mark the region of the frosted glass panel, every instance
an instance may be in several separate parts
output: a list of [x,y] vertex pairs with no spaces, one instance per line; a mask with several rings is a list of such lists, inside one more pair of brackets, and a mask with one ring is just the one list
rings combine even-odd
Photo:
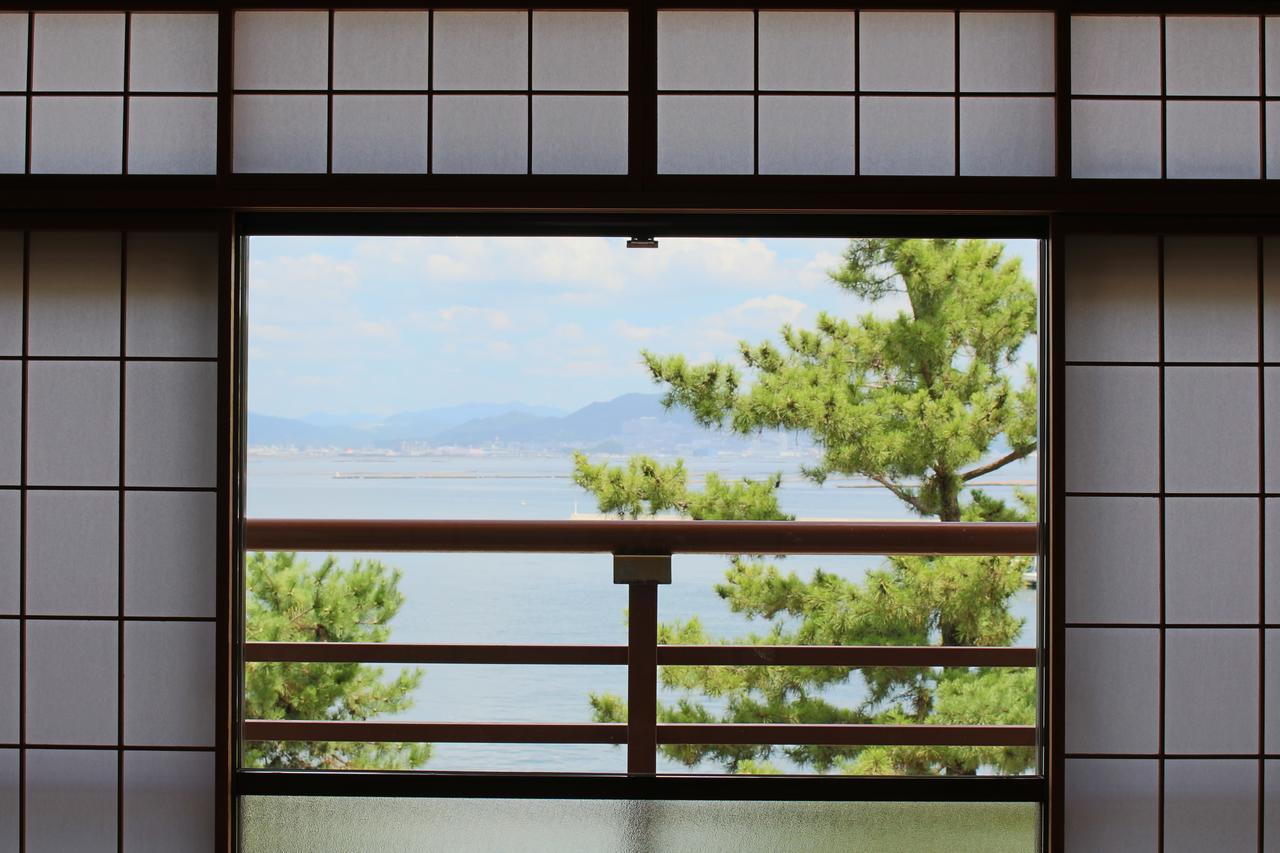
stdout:
[[131,616],[213,616],[215,611],[216,549],[216,495],[205,492],[130,492],[125,493],[125,613]]
[[483,174],[521,174],[527,172],[528,100],[525,96],[435,96],[433,106],[432,146],[433,170],[437,173]]
[[23,294],[23,235],[18,232],[0,232],[0,355],[20,355],[22,351],[23,323],[22,316]]
[[22,365],[14,361],[0,362],[0,406],[0,485],[17,485],[21,479],[22,405]]
[[[15,619],[0,619],[0,742],[17,743],[20,739],[19,735],[20,729],[19,723],[21,690],[20,671],[21,663],[20,622]],[[0,816],[4,813],[0,806]],[[5,849],[0,843],[0,849]]]
[[1259,521],[1258,504],[1256,498],[1169,498],[1166,503],[1165,540],[1165,587],[1167,620],[1176,623],[1256,623],[1258,618]]
[[123,102],[121,98],[107,97],[36,97],[32,103],[31,146],[31,172],[36,173],[63,174],[116,174],[122,171]]
[[1258,748],[1258,703],[1260,692],[1258,658],[1258,631],[1252,630],[1169,629],[1166,633],[1165,660],[1165,731],[1167,752],[1199,754],[1256,752]]
[[960,86],[962,91],[999,92],[1050,92],[1054,90],[1054,16],[1050,13],[965,13],[960,14]]
[[1258,297],[1257,240],[1252,237],[1192,237],[1170,236],[1165,240],[1164,301],[1165,358],[1170,361],[1252,361],[1258,358]]
[[35,362],[28,365],[28,482],[35,485],[85,485],[114,486],[119,484],[118,448],[119,436],[119,366],[111,363]]
[[32,490],[27,493],[27,608],[29,613],[41,615],[114,615],[118,613],[119,504],[117,493],[105,491],[48,491]]
[[753,103],[750,97],[678,96],[659,96],[658,101],[658,172],[666,174],[751,174],[754,170],[753,131],[754,127]]
[[728,90],[751,89],[753,85],[754,29],[753,13],[746,11],[659,11],[658,16],[657,80],[659,89]]
[[525,853],[560,853],[567,850],[724,851],[760,850],[779,851],[873,850],[885,853],[941,849],[981,850],[985,853],[1024,853],[1038,849],[1038,807],[1031,803],[878,803],[439,799],[292,797],[244,797],[242,803],[242,851],[274,851],[278,853],[402,849],[464,853],[504,849],[516,838]]
[[1169,178],[1223,179],[1247,179],[1260,177],[1259,135],[1260,110],[1255,102],[1171,102],[1167,104],[1166,120],[1167,150],[1167,174]]
[[125,16],[121,14],[40,13],[35,15],[34,36],[33,89],[37,91],[118,91],[123,89]]
[[533,36],[533,89],[603,90],[625,90],[628,84],[629,22],[627,13],[619,11],[535,11],[532,18]]
[[127,354],[136,356],[211,357],[217,356],[218,260],[216,235],[205,233],[130,233],[129,238],[129,260],[127,272],[126,342]]
[[19,493],[15,490],[0,490],[0,614],[17,614],[20,609],[20,580],[19,549],[21,522]]
[[1158,766],[1155,760],[1067,759],[1065,763],[1065,808],[1066,850],[1072,853],[1106,853],[1157,849],[1158,821]]
[[26,754],[26,853],[63,853],[74,850],[78,853],[108,853],[117,849],[117,752],[102,750],[29,750]]
[[864,97],[861,104],[860,117],[860,165],[862,175],[950,175],[954,173],[954,101],[950,98],[898,98]]
[[125,753],[123,773],[123,807],[124,849],[134,853],[165,853],[176,850],[198,851],[211,849],[215,833],[214,810],[216,799],[214,783],[215,757],[209,753],[133,751]]
[[0,13],[0,90],[15,91],[24,91],[27,87],[27,56],[28,16],[23,13]]
[[1078,178],[1159,178],[1161,173],[1161,126],[1160,103],[1153,101],[1075,101],[1072,105],[1072,175]]
[[135,363],[126,365],[126,437],[125,482],[132,486],[189,487],[211,487],[216,485],[217,365],[212,363]]
[[550,174],[626,174],[628,166],[628,129],[627,98],[618,96],[536,96],[533,102],[533,172]]
[[37,232],[31,235],[29,289],[29,347],[32,355],[82,355],[105,356],[119,354],[121,264],[120,257],[121,236],[113,233]]
[[21,173],[25,171],[26,161],[26,97],[14,96],[12,97],[0,97],[0,174]]
[[1155,629],[1072,628],[1066,631],[1065,697],[1065,747],[1068,752],[1106,753],[1136,753],[1155,752],[1158,746],[1159,684],[1159,636]]
[[333,172],[398,173],[426,173],[428,168],[428,96],[335,96],[333,103]]
[[1074,236],[1067,237],[1065,298],[1066,304],[1066,357],[1070,360],[1110,361],[1155,361],[1159,355],[1158,246],[1155,237]]
[[56,621],[28,620],[26,624],[26,722],[28,743],[113,744],[117,742],[117,697],[118,689],[117,624],[111,621]]
[[1153,498],[1092,497],[1067,497],[1065,508],[1066,609],[1068,622],[1157,623],[1159,619],[1160,575],[1159,556],[1160,536],[1158,502]]
[[812,175],[853,174],[855,167],[855,99],[851,97],[762,96],[759,100],[759,170],[761,174],[807,174]]
[[326,171],[327,149],[327,98],[323,96],[237,96],[234,100],[234,170],[238,172],[283,173],[310,173]]
[[217,165],[217,103],[215,98],[152,98],[130,98],[129,157],[128,167],[131,174],[215,174]]
[[437,89],[526,89],[528,84],[528,13],[524,11],[444,11],[434,13],[434,84]]
[[430,41],[429,13],[422,11],[386,11],[364,12],[340,11],[334,15],[333,84],[335,89],[424,89],[428,88]]
[[1250,17],[1185,17],[1169,16],[1166,21],[1165,39],[1167,92],[1172,95],[1257,95],[1259,83],[1259,42],[1258,19]]
[[1158,373],[1155,368],[1133,367],[1096,367],[1068,366],[1065,371],[1066,416],[1066,488],[1070,491],[1155,491],[1158,485]]
[[1213,850],[1228,851],[1258,849],[1258,763],[1253,760],[1170,760],[1165,763],[1165,850],[1171,853]]
[[1071,23],[1071,70],[1073,94],[1130,94],[1155,95],[1161,92],[1160,67],[1161,48],[1159,19],[1153,16],[1133,17],[1111,16],[1073,16]]
[[1226,492],[1255,493],[1258,485],[1258,415],[1259,407],[1257,370],[1250,368],[1210,367],[1168,367],[1165,372],[1165,480],[1169,492]]
[[1054,172],[1055,141],[1054,134],[1054,101],[1049,98],[962,98],[960,109],[960,138],[961,174],[983,176],[1051,176]]
[[213,92],[217,90],[218,60],[218,18],[216,14],[162,14],[134,13],[130,26],[131,35],[129,88],[133,91]]
[[328,75],[328,13],[321,11],[256,11],[235,13],[235,87],[241,89],[322,89],[326,87]]
[[948,91],[954,89],[954,15],[950,12],[863,12],[860,17],[860,88],[865,91]]
[[759,85],[762,90],[837,90],[850,91],[855,88],[855,15],[848,11],[809,11],[787,12],[761,11],[759,15]]
[[124,740],[128,745],[167,745],[210,746],[214,745],[215,689],[215,624],[206,622],[126,622],[125,627]]

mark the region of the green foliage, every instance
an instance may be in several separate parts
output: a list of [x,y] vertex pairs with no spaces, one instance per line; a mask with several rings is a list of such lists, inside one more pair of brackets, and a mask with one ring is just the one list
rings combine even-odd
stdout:
[[[340,567],[331,555],[316,569],[295,553],[249,553],[246,563],[246,638],[251,641],[304,642],[384,642],[390,635],[389,622],[405,601],[398,589],[400,573],[375,560],[354,560],[349,568]],[[383,668],[363,664],[249,663],[245,672],[245,715],[246,719],[363,720],[408,709],[423,676],[422,669],[406,669],[390,680],[383,680]],[[245,766],[270,768],[407,769],[423,766],[430,756],[430,744],[307,742],[246,742]]]
[[[1035,517],[1032,499],[1024,494],[1012,505],[965,485],[1034,452],[1038,436],[1035,371],[1016,384],[1009,371],[1036,325],[1036,294],[1016,259],[1004,258],[1003,245],[981,240],[852,240],[831,281],[867,301],[901,298],[907,308],[888,318],[870,313],[850,321],[821,313],[813,330],[782,326],[781,342],[739,343],[740,363],[691,363],[681,355],[642,354],[654,380],[666,386],[665,406],[686,408],[700,425],[745,434],[780,429],[808,433],[822,451],[821,462],[802,473],[819,483],[832,473],[866,476],[881,484],[919,515],[946,521],[1008,521]],[[736,643],[795,645],[1009,645],[1023,626],[1009,609],[1030,559],[990,557],[894,557],[856,582],[819,569],[807,580],[762,558],[737,556],[716,590],[732,611],[767,624],[768,631],[736,639]],[[842,708],[821,698],[825,688],[850,680],[853,670],[835,667],[667,667],[660,672],[663,684],[684,694],[675,704],[659,708],[661,721],[842,723],[1029,723],[1034,721],[1034,670],[902,668],[861,670],[868,698],[856,708]],[[690,518],[749,519],[784,518],[776,494],[780,480],[726,482],[709,474],[703,492],[690,490],[682,462],[666,466],[646,457],[634,457],[624,466],[593,465],[581,454],[575,456],[575,482],[595,495],[601,510],[629,518],[669,511]],[[1009,748],[746,746],[664,746],[667,756],[691,765],[709,757],[738,772],[772,772],[768,758],[780,751],[802,766],[852,773],[975,773],[981,765],[1016,774],[1033,764],[1030,750]],[[715,642],[696,619],[660,626],[660,642],[698,644]],[[608,695],[590,697],[595,720],[625,720],[625,702]],[[991,459],[999,440],[1008,450]]]

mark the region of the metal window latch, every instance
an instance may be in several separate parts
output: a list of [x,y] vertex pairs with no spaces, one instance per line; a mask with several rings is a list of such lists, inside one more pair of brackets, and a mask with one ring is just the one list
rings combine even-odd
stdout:
[[671,568],[671,555],[613,555],[613,583],[618,584],[645,583],[670,584],[672,575]]

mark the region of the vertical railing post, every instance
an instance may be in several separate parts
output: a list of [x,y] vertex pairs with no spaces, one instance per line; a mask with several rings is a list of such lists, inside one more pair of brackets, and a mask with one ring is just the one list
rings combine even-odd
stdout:
[[657,727],[657,585],[671,582],[671,559],[670,555],[648,556],[614,555],[614,583],[629,585],[627,773],[631,775],[651,775],[656,773]]

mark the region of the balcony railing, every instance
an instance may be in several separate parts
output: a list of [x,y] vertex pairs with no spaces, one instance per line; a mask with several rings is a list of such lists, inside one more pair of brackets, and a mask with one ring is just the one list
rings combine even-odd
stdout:
[[248,520],[244,547],[249,550],[348,552],[589,552],[614,554],[614,581],[630,587],[627,645],[528,645],[248,642],[243,656],[247,662],[583,665],[624,665],[628,671],[628,719],[626,723],[544,723],[246,720],[242,730],[245,740],[512,743],[598,743],[626,745],[628,775],[654,775],[659,744],[717,744],[1035,746],[1037,728],[1027,725],[701,724],[657,722],[657,668],[661,665],[735,666],[932,667],[1035,667],[1038,650],[1030,647],[658,645],[658,585],[671,582],[671,555],[692,553],[1029,556],[1037,553],[1038,528],[1034,523],[849,522],[526,521],[272,520]]

